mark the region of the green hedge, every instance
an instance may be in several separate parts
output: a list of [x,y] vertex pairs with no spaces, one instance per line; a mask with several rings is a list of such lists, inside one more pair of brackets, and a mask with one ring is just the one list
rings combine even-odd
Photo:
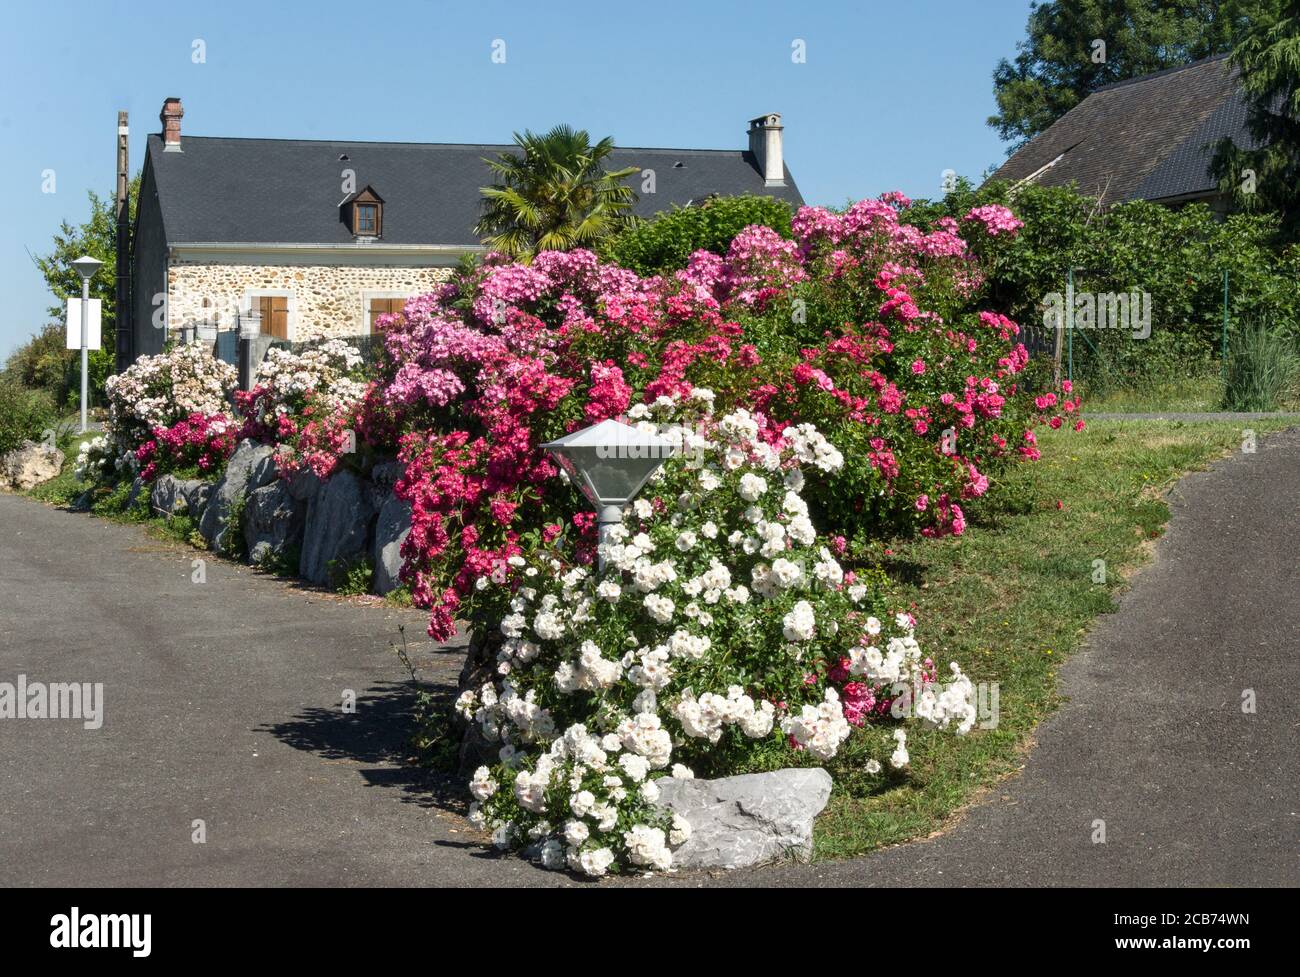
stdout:
[[1075,374],[1104,383],[1141,383],[1155,376],[1192,375],[1211,370],[1219,354],[1223,333],[1224,271],[1228,271],[1229,317],[1233,325],[1267,315],[1286,334],[1300,337],[1300,248],[1278,246],[1276,214],[1236,214],[1220,220],[1202,203],[1174,209],[1145,201],[1124,202],[1104,212],[1073,188],[1026,185],[1014,193],[1006,182],[993,182],[976,189],[964,182],[942,201],[920,201],[909,219],[928,226],[944,215],[960,219],[971,207],[989,203],[1007,204],[1026,225],[1014,239],[989,241],[994,253],[988,284],[989,303],[1030,328],[1043,328],[1042,304],[1049,292],[1065,293],[1068,268],[1075,268],[1075,292],[1146,292],[1151,295],[1152,337],[1136,341],[1120,330],[1090,330],[1074,336]]
[[17,448],[24,440],[40,441],[44,431],[54,428],[58,417],[54,402],[47,392],[27,388],[9,378],[0,376],[0,455]]
[[744,227],[754,224],[770,227],[788,239],[791,235],[791,210],[788,204],[771,197],[743,195],[708,199],[698,206],[676,207],[648,221],[644,221],[604,241],[597,249],[601,256],[643,276],[661,274],[685,267],[691,254],[701,249],[724,255],[731,241]]

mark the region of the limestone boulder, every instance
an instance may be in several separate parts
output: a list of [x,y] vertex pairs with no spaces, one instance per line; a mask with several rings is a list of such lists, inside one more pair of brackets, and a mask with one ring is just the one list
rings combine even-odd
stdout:
[[749,774],[711,780],[662,778],[656,782],[661,790],[658,804],[681,816],[691,825],[691,837],[673,853],[673,866],[684,870],[749,867],[784,858],[805,860],[811,856],[813,823],[829,799],[833,778],[822,768],[791,768],[760,774]]
[[60,474],[64,463],[65,454],[57,448],[27,440],[0,458],[0,486],[18,491],[26,491]]

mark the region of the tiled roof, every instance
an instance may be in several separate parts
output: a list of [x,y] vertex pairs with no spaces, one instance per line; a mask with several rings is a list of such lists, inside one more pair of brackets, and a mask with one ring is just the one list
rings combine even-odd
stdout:
[[1090,95],[1016,153],[992,175],[992,179],[1019,181],[1035,174],[1034,181],[1051,187],[1076,182],[1081,192],[1100,197],[1106,205],[1129,199],[1165,199],[1212,191],[1216,185],[1208,171],[1214,142],[1227,135],[1243,146],[1252,144],[1245,127],[1246,106],[1241,98],[1235,69],[1230,68],[1224,55],[1188,65],[1108,85]]
[[[343,168],[355,170],[357,188],[369,185],[384,199],[383,241],[391,244],[478,245],[473,229],[482,208],[480,188],[495,182],[484,161],[512,148],[504,145],[390,143],[226,138],[183,135],[181,152],[164,152],[161,135],[149,136],[148,157],[155,177],[168,243],[349,243],[354,239],[340,219]],[[749,193],[774,196],[797,206],[803,201],[787,167],[784,187],[767,188],[751,153],[744,151],[617,148],[608,161],[611,169],[633,166],[655,170],[656,194],[641,193],[634,211],[642,217],[716,193],[726,195]],[[639,192],[641,181],[635,176],[628,182]]]

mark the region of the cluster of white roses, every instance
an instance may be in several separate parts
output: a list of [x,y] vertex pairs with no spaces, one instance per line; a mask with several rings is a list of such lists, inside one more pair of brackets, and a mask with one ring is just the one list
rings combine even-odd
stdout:
[[[494,683],[462,693],[455,708],[500,750],[500,766],[480,769],[471,783],[475,818],[502,847],[523,847],[546,865],[600,876],[617,864],[659,870],[672,866],[672,848],[684,842],[690,828],[657,805],[656,772],[694,776],[679,759],[704,759],[715,771],[757,742],[777,737],[823,761],[834,756],[853,731],[837,694],[814,665],[849,659],[867,669],[875,659],[869,648],[853,648],[866,615],[867,587],[850,581],[809,520],[800,465],[830,472],[844,463],[839,453],[809,424],[785,430],[784,441],[771,445],[760,438],[758,420],[742,409],[713,422],[656,424],[654,418],[683,408],[677,401],[664,398],[631,414],[684,451],[655,476],[598,548],[605,567],[599,574],[547,550],[536,563],[517,556],[475,584],[478,591],[507,588]],[[920,653],[908,630],[896,665],[900,677],[914,669]],[[926,700],[923,717],[931,721],[955,706],[946,691]],[[845,621],[855,621],[852,638],[838,637]],[[710,397],[695,397],[693,402],[706,411]]]
[[108,426],[113,436],[114,450],[117,454],[132,450],[147,439],[153,427],[172,425],[193,413],[210,415],[228,412],[229,398],[237,383],[237,372],[233,366],[213,356],[210,348],[205,344],[193,343],[175,347],[161,354],[142,357],[125,370],[107,378],[106,391],[109,408]]
[[[618,858],[609,841],[614,840],[630,865],[662,871],[672,867],[671,847],[683,844],[690,836],[690,825],[680,817],[667,815],[655,806],[661,789],[648,775],[671,744],[662,744],[656,717],[630,719],[616,731],[597,738],[582,724],[573,724],[536,757],[532,770],[523,765],[525,754],[508,744],[500,749],[501,771],[514,775],[508,794],[519,810],[534,816],[530,825],[521,818],[509,821],[487,818],[481,806],[502,791],[504,778],[482,765],[470,781],[470,791],[475,800],[470,817],[474,823],[492,830],[494,844],[501,848],[524,847],[548,869],[568,868],[595,878],[604,875]],[[459,708],[472,708],[464,695]]]
[[293,406],[309,395],[316,395],[322,399],[325,409],[330,412],[352,406],[365,394],[366,384],[349,375],[365,362],[359,351],[342,340],[334,339],[296,353],[279,347],[271,347],[257,370],[254,384],[265,388],[268,395],[259,402],[258,422],[271,425],[275,418],[270,414],[283,415],[292,412]]
[[686,735],[716,743],[721,737],[724,727],[728,725],[738,726],[744,734],[752,739],[766,738],[774,727],[775,707],[769,700],[757,703],[739,686],[733,685],[728,688],[726,696],[706,692],[697,699],[689,687],[683,690],[673,712]]
[[74,477],[80,481],[99,481],[108,474],[115,461],[108,438],[104,434],[81,443],[74,466]]

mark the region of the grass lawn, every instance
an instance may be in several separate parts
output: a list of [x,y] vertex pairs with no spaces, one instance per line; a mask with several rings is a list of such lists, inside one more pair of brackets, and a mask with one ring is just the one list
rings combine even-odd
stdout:
[[1094,393],[1084,389],[1085,404],[1088,412],[1142,413],[1159,411],[1192,413],[1222,410],[1223,384],[1217,375],[1192,378],[1178,378],[1132,387],[1119,387]]
[[[996,729],[974,730],[965,738],[930,730],[908,733],[912,776],[869,796],[852,796],[854,777],[836,769],[836,791],[816,827],[815,857],[847,857],[934,832],[982,790],[1017,768],[1039,722],[1059,704],[1058,665],[1080,645],[1093,618],[1112,609],[1115,596],[1135,569],[1149,560],[1153,541],[1160,536],[1170,513],[1162,496],[1181,474],[1204,466],[1241,446],[1241,424],[1098,421],[1080,433],[1063,431],[1041,434],[1042,461],[1018,467],[962,537],[933,541],[905,541],[894,546],[885,563],[901,603],[914,605],[921,645],[945,669],[949,661],[958,661],[975,682],[999,682],[999,721]],[[1093,560],[1106,560],[1107,583],[1093,584]],[[1295,422],[1252,422],[1258,435]]]

